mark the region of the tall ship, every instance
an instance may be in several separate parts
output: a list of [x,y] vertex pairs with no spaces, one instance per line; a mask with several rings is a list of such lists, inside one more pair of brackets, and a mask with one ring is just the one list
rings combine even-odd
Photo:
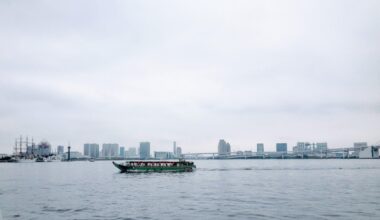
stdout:
[[118,163],[112,162],[114,166],[120,170],[120,172],[127,173],[153,172],[192,172],[196,167],[193,162],[189,161],[187,161],[180,159],[182,160],[176,161],[128,161],[124,163]]

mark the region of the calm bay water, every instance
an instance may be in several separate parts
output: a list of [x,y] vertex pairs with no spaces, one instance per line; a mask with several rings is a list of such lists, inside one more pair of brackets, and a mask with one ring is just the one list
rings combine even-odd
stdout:
[[198,169],[191,173],[167,173],[119,174],[110,161],[85,162],[21,163],[0,163],[0,211],[3,219],[295,219],[380,219],[380,160],[209,160],[194,161]]

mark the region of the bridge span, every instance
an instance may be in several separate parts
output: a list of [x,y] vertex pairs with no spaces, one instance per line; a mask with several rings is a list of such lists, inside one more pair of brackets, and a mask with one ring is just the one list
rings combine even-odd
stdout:
[[[318,150],[311,150],[292,152],[294,151],[280,152],[263,152],[241,151],[237,151],[231,152],[227,154],[220,154],[216,152],[205,152],[185,153],[181,155],[187,159],[302,159],[313,158],[317,159],[336,158],[341,158],[345,159],[352,158],[359,158],[359,153],[364,151],[369,147],[362,147],[358,148],[350,147],[345,148],[336,148],[324,150],[316,151]],[[372,158],[379,158],[379,152],[380,146],[370,146],[372,153]]]

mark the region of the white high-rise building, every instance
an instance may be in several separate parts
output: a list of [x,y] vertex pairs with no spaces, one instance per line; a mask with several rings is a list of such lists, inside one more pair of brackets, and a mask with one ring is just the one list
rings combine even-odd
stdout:
[[264,144],[262,143],[257,143],[257,154],[260,155],[264,154]]
[[85,144],[84,145],[83,155],[88,156],[90,155],[90,145],[92,145],[87,143]]
[[118,157],[119,155],[119,145],[115,143],[106,143],[102,145],[102,157]]
[[173,155],[176,156],[177,156],[177,150],[176,141],[174,141],[173,144]]
[[120,152],[119,155],[121,158],[125,158],[125,147],[121,146],[120,148]]
[[141,160],[142,159],[149,159],[150,157],[150,142],[140,142],[139,155]]
[[231,147],[229,143],[222,139],[219,141],[218,148],[218,154],[221,155],[230,155],[231,151]]
[[93,143],[88,143],[84,144],[84,150],[83,152],[84,156],[87,156],[91,158],[99,158],[99,144]]
[[177,155],[175,156],[180,157],[181,157],[182,153],[182,148],[178,146],[177,149]]

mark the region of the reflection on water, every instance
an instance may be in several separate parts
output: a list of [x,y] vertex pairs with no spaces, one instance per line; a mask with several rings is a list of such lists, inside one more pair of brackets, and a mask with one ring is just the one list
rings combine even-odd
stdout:
[[197,219],[295,219],[380,219],[380,160],[211,160],[209,161],[195,161],[198,168],[193,173],[153,173],[131,174],[119,173],[110,162],[106,161],[92,163],[88,162],[56,163],[0,164],[0,220],[2,212],[4,219]]

